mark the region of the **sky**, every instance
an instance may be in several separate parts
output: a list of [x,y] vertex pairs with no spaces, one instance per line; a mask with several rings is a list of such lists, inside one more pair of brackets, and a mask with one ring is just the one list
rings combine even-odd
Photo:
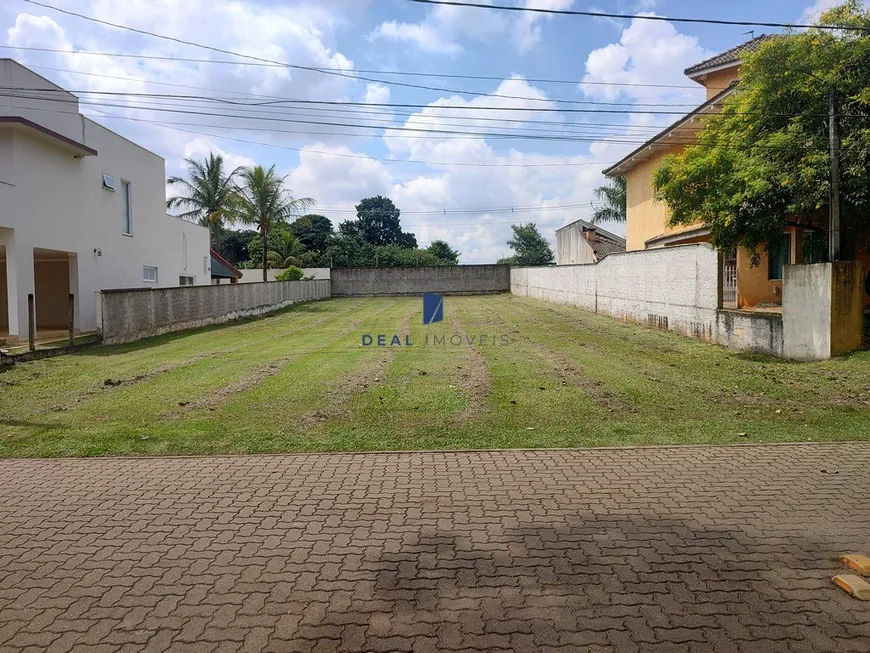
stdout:
[[[377,193],[390,197],[401,210],[403,229],[414,232],[421,247],[442,238],[461,252],[461,263],[487,263],[509,254],[510,224],[533,221],[552,243],[559,226],[590,217],[604,170],[679,116],[704,100],[704,89],[683,76],[684,68],[749,39],[748,28],[627,19],[609,19],[423,5],[402,0],[241,1],[237,0],[43,0],[48,4],[96,18],[250,57],[243,58],[108,26],[19,0],[0,2],[0,57],[11,57],[79,96],[81,112],[165,158],[168,176],[185,173],[184,159],[220,152],[230,166],[275,165],[295,196],[316,199],[314,210],[338,223],[355,217],[354,204]],[[664,0],[502,0],[507,4],[628,14],[805,23],[835,0],[734,0],[724,3]],[[624,234],[623,224],[601,226]]]

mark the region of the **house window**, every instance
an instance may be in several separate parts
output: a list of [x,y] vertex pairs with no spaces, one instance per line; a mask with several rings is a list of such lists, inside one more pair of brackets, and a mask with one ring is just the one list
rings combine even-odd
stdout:
[[143,266],[143,281],[150,283],[157,283],[158,279],[158,268],[153,266]]
[[808,264],[823,262],[826,260],[828,251],[827,234],[819,231],[805,231],[802,244],[803,258],[803,263]]
[[783,277],[783,266],[791,264],[791,234],[787,233],[782,236],[781,241],[770,248],[768,252],[768,280],[781,280]]
[[179,286],[191,286],[195,285],[195,277],[188,275],[179,275]]
[[121,181],[122,213],[122,233],[126,235],[132,235],[132,208],[131,183],[127,181]]
[[103,188],[110,191],[114,192],[116,189],[116,183],[115,178],[108,174],[104,173],[102,174],[103,184]]

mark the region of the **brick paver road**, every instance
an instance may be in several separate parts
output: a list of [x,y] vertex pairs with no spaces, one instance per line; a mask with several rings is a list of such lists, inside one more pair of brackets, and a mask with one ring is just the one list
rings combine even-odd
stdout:
[[870,444],[762,447],[698,447],[621,450],[119,459],[0,461],[0,650],[5,651],[497,651],[764,651],[870,651],[870,605],[848,597],[830,584],[840,552],[870,549]]

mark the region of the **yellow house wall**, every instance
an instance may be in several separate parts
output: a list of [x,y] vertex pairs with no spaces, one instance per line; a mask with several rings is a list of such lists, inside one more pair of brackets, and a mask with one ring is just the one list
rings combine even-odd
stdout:
[[738,78],[739,66],[735,66],[730,68],[714,72],[708,75],[705,80],[706,92],[706,100],[709,100],[726,88],[732,82]]
[[[782,280],[768,280],[768,254],[764,251],[759,251],[760,256],[759,263],[756,267],[751,266],[751,257],[745,249],[739,248],[737,255],[738,276],[737,280],[738,308],[757,306],[759,304],[782,304]],[[788,227],[783,232],[792,234],[791,242],[790,261],[795,264],[803,263],[803,252],[802,247],[804,230]]]
[[638,164],[627,173],[627,199],[626,246],[629,251],[645,249],[645,241],[666,232],[685,229],[685,227],[673,228],[665,227],[669,213],[666,204],[653,200],[652,174],[667,154],[679,154],[683,147],[671,147],[657,152],[649,159]]

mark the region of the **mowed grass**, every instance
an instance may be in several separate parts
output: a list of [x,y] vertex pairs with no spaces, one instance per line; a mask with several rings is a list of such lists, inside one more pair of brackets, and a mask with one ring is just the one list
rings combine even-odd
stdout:
[[[0,374],[0,456],[56,456],[248,453],[261,452],[581,446],[870,439],[870,351],[822,363],[802,364],[727,351],[720,347],[616,321],[580,310],[505,295],[445,298],[445,321],[424,327],[418,298],[339,299],[303,304],[262,319],[177,334],[20,365]],[[402,346],[362,347],[362,334],[398,336]]]

